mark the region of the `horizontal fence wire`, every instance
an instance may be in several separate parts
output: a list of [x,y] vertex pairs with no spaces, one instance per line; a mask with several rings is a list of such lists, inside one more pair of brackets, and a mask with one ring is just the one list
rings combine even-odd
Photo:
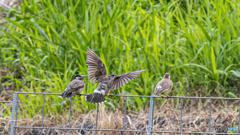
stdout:
[[[12,118],[12,125],[15,121],[15,126],[11,125],[11,128],[10,135],[13,135],[13,129],[17,130],[18,129],[41,129],[41,134],[43,129],[68,130],[68,135],[70,130],[78,130],[95,131],[95,134],[97,134],[97,131],[108,131],[123,132],[123,135],[124,135],[124,132],[134,132],[147,133],[148,135],[152,135],[152,133],[158,134],[165,133],[186,134],[219,134],[219,135],[223,134],[225,135],[230,133],[217,133],[210,132],[210,130],[207,132],[186,132],[181,130],[182,126],[182,121],[183,101],[185,99],[210,99],[211,103],[210,102],[209,129],[210,129],[211,120],[212,100],[212,99],[225,100],[240,100],[240,98],[236,98],[216,97],[190,97],[176,96],[172,96],[168,97],[169,98],[177,98],[181,99],[181,108],[180,129],[179,131],[153,131],[153,118],[154,106],[155,98],[162,98],[162,97],[160,96],[155,96],[135,95],[113,95],[111,96],[121,97],[125,97],[125,108],[124,112],[123,129],[98,129],[98,120],[99,106],[97,103],[97,105],[96,125],[95,129],[83,128],[70,128],[70,124],[71,112],[72,103],[70,103],[69,122],[68,128],[52,127],[43,127],[44,110],[45,100],[45,96],[48,95],[58,95],[62,93],[37,93],[31,92],[33,93],[23,92],[18,92],[14,93],[15,97],[13,98],[13,102],[11,101],[4,101],[7,103],[13,103]],[[16,102],[16,99],[19,100],[18,97],[19,94],[37,94],[44,95],[43,103],[44,103],[43,107],[42,122],[42,127],[37,127],[17,126],[16,120],[17,122],[18,106],[18,102]],[[148,128],[145,130],[125,130],[126,119],[127,99],[129,97],[135,97],[150,98],[149,115],[148,124]],[[16,118],[15,115],[15,102],[17,103],[16,112]],[[90,94],[80,94],[84,96],[89,95]],[[239,129],[240,122],[238,122],[238,131]],[[239,133],[231,133],[233,135],[237,134],[239,135]],[[239,119],[238,121],[240,121],[240,117],[239,115]],[[72,101],[72,97],[70,100]],[[164,97],[163,98],[168,98]],[[239,110],[240,112],[240,107]]]
[[0,103],[14,103],[11,101],[0,101]]
[[[146,130],[127,130],[111,129],[95,129],[79,128],[66,128],[50,127],[16,127],[14,128],[25,129],[49,129],[64,130],[80,130],[95,131],[110,131],[125,132],[149,132]],[[225,135],[228,134],[235,135],[239,135],[239,133],[220,133],[204,132],[187,132],[181,131],[183,132],[175,131],[152,131],[152,133],[175,133],[190,134],[218,134],[223,135],[221,134]]]
[[[170,97],[163,96],[163,98],[177,98],[192,99],[216,99],[231,100],[240,100],[240,98],[234,98],[218,97],[191,97],[175,96],[168,96]],[[147,97],[149,98],[153,96],[137,95],[112,95],[110,96],[123,97],[141,97],[145,98]],[[63,93],[36,93],[20,92],[16,92],[16,94],[36,94],[45,95],[43,94],[50,95],[58,95]],[[154,96],[156,98],[162,98],[162,96]],[[90,94],[80,94],[86,96]]]

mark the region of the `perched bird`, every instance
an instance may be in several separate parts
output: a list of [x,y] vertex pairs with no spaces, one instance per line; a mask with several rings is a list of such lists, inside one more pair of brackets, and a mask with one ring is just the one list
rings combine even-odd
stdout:
[[[170,75],[169,73],[165,73],[164,78],[159,82],[158,83],[156,86],[155,91],[153,95],[155,96],[159,96],[161,94],[164,94],[165,96],[170,97],[165,93],[167,93],[172,89],[173,85],[172,81],[170,79]],[[162,99],[164,97],[161,95]]]
[[107,75],[105,66],[97,54],[90,49],[88,49],[87,52],[87,58],[86,63],[88,66],[88,77],[90,82],[93,83],[100,83],[93,93],[89,95],[85,98],[87,102],[97,104],[102,103],[106,101],[105,96],[110,95],[109,92],[112,90],[116,90],[120,88],[131,80],[133,80],[137,78],[141,73],[147,70],[148,69],[133,72],[127,73],[117,76],[113,74]]
[[83,81],[82,81],[84,77],[87,77],[83,75],[76,75],[70,83],[63,93],[58,96],[58,97],[63,98],[71,98],[73,96],[77,95],[81,96],[81,93],[85,85]]

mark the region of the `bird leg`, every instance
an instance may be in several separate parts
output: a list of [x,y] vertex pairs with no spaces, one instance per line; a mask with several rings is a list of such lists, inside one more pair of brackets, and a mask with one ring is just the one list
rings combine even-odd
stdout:
[[77,94],[77,95],[81,96],[81,93]]
[[160,95],[162,99],[163,99],[163,95]]
[[170,97],[166,94],[163,95],[167,96],[167,99]]

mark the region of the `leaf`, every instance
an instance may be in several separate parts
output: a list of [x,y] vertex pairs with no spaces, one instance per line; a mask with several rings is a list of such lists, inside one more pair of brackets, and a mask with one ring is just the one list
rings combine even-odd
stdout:
[[108,106],[109,104],[115,111],[116,108],[112,102],[107,102]]
[[230,92],[228,92],[228,94],[229,96],[234,98],[238,98],[234,93]]
[[213,71],[214,74],[216,74],[216,63],[214,51],[213,45],[211,45],[211,59]]
[[209,73],[213,74],[212,71],[211,71],[207,68],[204,66],[198,64],[190,63],[189,64],[185,64],[182,66],[194,66],[204,69],[204,70],[209,72]]
[[231,71],[235,76],[240,77],[240,72],[238,71],[231,70]]
[[200,27],[206,37],[207,37],[208,41],[211,41],[210,35],[209,37],[207,30],[206,32],[205,28],[201,25],[202,24],[198,22],[200,21],[195,20],[197,19],[192,18],[196,24]]
[[54,44],[52,42],[42,28],[36,23],[34,23],[34,25],[42,36],[46,38],[48,41],[49,42],[52,44]]
[[[142,102],[140,98],[138,97],[134,97],[135,100],[137,104],[137,109],[140,109],[141,105],[142,107]],[[138,94],[135,90],[131,90],[131,94],[134,95],[138,95]]]

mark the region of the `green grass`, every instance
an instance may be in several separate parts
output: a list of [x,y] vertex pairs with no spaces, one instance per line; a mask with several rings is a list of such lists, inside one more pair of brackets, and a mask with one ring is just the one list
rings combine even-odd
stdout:
[[[7,11],[15,17],[15,21],[6,18],[10,23],[0,27],[0,32],[4,32],[0,37],[0,43],[1,51],[0,58],[2,66],[6,65],[10,68],[11,72],[6,76],[1,77],[16,83],[17,87],[16,91],[62,93],[75,74],[87,74],[86,57],[86,51],[89,47],[98,54],[106,65],[107,72],[119,75],[128,72],[144,69],[150,69],[136,79],[117,91],[113,91],[110,93],[118,94],[151,95],[157,83],[167,71],[171,74],[171,78],[174,83],[174,87],[170,94],[176,96],[223,96],[236,97],[240,95],[236,88],[240,86],[239,80],[240,74],[240,42],[239,38],[240,32],[240,3],[236,0],[204,0],[198,1],[194,0],[164,1],[138,0],[140,1],[128,0],[129,1],[119,0],[112,1],[110,0],[62,0],[57,2],[53,0],[38,0],[41,2],[35,2],[34,0],[29,3],[25,0],[20,7],[19,13],[14,11]],[[20,96],[21,101],[25,101],[29,104],[21,107],[32,118],[38,110],[36,105],[42,105],[42,98],[39,96],[31,95],[29,96]],[[59,113],[62,106],[69,107],[69,101],[65,101],[59,98],[51,96],[45,100],[55,105],[49,107],[46,111]],[[95,108],[95,105],[91,105],[84,101],[84,97],[74,99],[78,103],[79,111],[83,112]],[[142,108],[143,104],[147,99],[136,98],[129,100],[129,106],[136,106],[136,109]],[[89,82],[86,77],[86,87],[82,93],[90,93],[98,86]],[[109,99],[110,102],[105,104],[115,109],[118,105],[118,99],[113,102]],[[13,76],[13,73],[17,74],[17,78]]]

